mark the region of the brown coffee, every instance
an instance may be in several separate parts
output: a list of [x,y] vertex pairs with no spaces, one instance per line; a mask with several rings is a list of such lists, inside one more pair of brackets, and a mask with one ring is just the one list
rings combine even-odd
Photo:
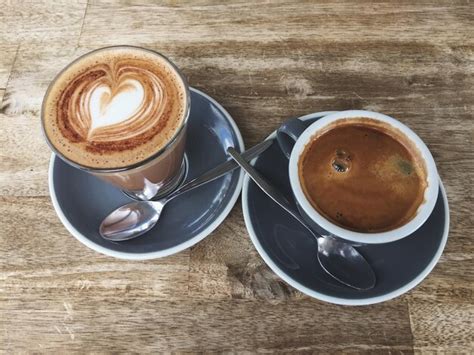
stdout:
[[43,104],[43,123],[45,132],[50,142],[59,153],[74,163],[90,168],[111,169],[126,167],[145,160],[159,151],[173,139],[182,125],[187,105],[185,92],[186,88],[178,73],[166,59],[151,51],[132,47],[111,47],[93,52],[77,60],[60,73],[48,91]]
[[299,175],[305,195],[317,211],[335,224],[350,230],[367,233],[388,231],[404,225],[415,216],[418,208],[424,199],[424,192],[427,186],[426,169],[417,148],[401,132],[385,123],[367,118],[356,118],[338,121],[313,137],[306,147],[299,160]]
[[189,107],[189,96],[186,84],[176,68],[164,57],[155,52],[141,48],[126,46],[119,46],[100,49],[87,54],[72,63],[60,73],[50,86],[43,102],[42,121],[44,131],[51,146],[64,160],[116,185],[122,189],[137,195],[150,197],[161,191],[167,191],[179,182],[184,153],[186,132],[185,122]]

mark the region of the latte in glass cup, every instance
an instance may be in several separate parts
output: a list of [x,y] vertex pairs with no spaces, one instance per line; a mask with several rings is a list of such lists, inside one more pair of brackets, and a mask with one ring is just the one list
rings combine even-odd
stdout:
[[190,103],[188,86],[177,68],[165,57],[156,52],[137,47],[125,46],[116,46],[96,50],[81,57],[64,69],[51,84],[45,96],[42,111],[42,122],[47,141],[56,154],[69,164],[92,173],[130,193],[148,198],[177,184],[178,177],[182,175],[186,128]]

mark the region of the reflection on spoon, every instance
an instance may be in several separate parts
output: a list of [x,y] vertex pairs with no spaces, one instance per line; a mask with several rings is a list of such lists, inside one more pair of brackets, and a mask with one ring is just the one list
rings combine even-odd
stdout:
[[[169,195],[157,201],[140,201],[132,202],[118,208],[107,216],[100,225],[99,231],[101,236],[105,239],[115,242],[130,240],[140,236],[144,234],[155,226],[159,219],[164,206],[173,199],[184,193],[189,191],[215,179],[239,167],[235,162],[231,159],[206,172],[202,175],[188,182],[180,187]],[[260,154],[271,146],[273,141],[267,140],[249,149],[242,154],[246,159],[252,159]]]
[[276,189],[271,185],[258,173],[256,169],[246,162],[236,150],[232,148],[228,148],[228,152],[232,157],[247,173],[252,180],[274,201],[305,227],[318,242],[318,250],[317,257],[321,266],[328,274],[341,283],[358,290],[368,290],[373,288],[376,282],[376,278],[373,270],[363,256],[351,245],[338,240],[332,237],[318,235],[311,229],[296,211],[294,211],[287,199]]

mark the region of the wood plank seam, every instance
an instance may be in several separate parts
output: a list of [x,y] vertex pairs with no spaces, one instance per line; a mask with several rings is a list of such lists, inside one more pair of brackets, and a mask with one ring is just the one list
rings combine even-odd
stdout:
[[414,325],[410,307],[410,303],[409,300],[406,301],[407,313],[409,321],[410,331],[412,339],[411,338],[412,350],[414,352],[416,347],[415,340],[414,329]]
[[0,97],[0,113],[3,113],[4,109],[3,105],[4,103],[5,98],[8,86],[10,82],[11,77],[12,77],[16,62],[19,54],[21,43],[17,45],[17,46],[14,58],[10,67],[10,70],[8,78],[4,88],[3,87],[4,91],[3,96]]
[[85,8],[84,13],[80,30],[77,41],[76,46],[76,50],[79,47],[80,41],[83,31],[86,18],[89,5],[89,0],[88,0]]

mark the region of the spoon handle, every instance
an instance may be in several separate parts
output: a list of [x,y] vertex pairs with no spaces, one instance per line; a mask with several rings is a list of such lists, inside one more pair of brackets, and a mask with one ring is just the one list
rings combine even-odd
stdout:
[[300,216],[291,206],[286,198],[275,188],[271,185],[249,164],[232,148],[228,148],[227,152],[231,155],[234,160],[245,170],[253,181],[271,198],[294,218],[302,224],[318,241],[318,252],[317,257],[322,269],[336,280],[345,285],[360,290],[368,290],[374,287],[376,282],[375,274],[371,266],[355,248],[350,245],[332,238],[322,237],[312,231],[306,223]]
[[[169,196],[165,199],[168,201],[182,194],[203,184],[211,181],[239,167],[239,165],[234,162],[235,161],[231,159],[227,161],[206,172],[200,176],[194,179],[183,185],[175,191]],[[251,160],[259,155],[267,149],[273,144],[273,140],[266,140],[249,149],[242,154],[243,159],[247,160]]]
[[311,234],[315,236],[314,232],[308,227],[306,223],[302,218],[291,206],[289,202],[286,198],[281,192],[271,185],[258,173],[256,169],[251,166],[234,148],[230,147],[227,151],[232,157],[247,173],[254,182],[274,201],[311,232]]

